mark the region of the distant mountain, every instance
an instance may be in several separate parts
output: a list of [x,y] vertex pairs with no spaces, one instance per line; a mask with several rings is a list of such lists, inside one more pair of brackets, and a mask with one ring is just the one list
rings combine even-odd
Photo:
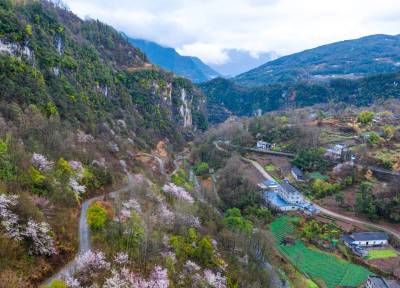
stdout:
[[204,82],[219,76],[219,74],[204,63],[197,57],[185,56],[180,55],[175,49],[169,47],[165,47],[150,41],[140,39],[128,38],[128,41],[133,45],[145,53],[151,62],[178,75],[189,79],[197,83]]
[[395,72],[400,71],[400,35],[393,36],[387,35],[373,35],[353,40],[348,40],[322,46],[279,58],[276,60],[268,62],[261,66],[237,76],[233,79],[237,84],[248,86],[258,86],[276,83],[289,82],[296,82],[300,80],[314,81],[318,82],[336,78],[356,79],[368,75],[389,72]]
[[208,119],[210,123],[219,123],[225,121],[230,115],[241,116],[250,116],[275,110],[287,108],[295,108],[330,102],[337,103],[346,103],[359,106],[367,106],[375,102],[391,98],[400,98],[400,73],[384,73],[357,79],[333,79],[322,82],[311,82],[283,83],[252,87],[238,85],[230,79],[217,78],[199,85],[204,94],[207,96],[207,102]]
[[247,51],[240,50],[234,49],[230,49],[225,52],[228,54],[229,59],[226,63],[218,64],[209,64],[211,68],[212,68],[221,74],[228,77],[232,77],[240,74],[255,68],[269,61],[275,60],[278,56],[274,51],[257,54],[257,57],[252,55]]

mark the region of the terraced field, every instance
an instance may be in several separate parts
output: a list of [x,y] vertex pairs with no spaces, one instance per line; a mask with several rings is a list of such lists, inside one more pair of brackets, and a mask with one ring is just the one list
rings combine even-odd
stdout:
[[296,218],[294,218],[283,216],[274,221],[271,225],[271,231],[276,239],[277,240],[276,247],[298,270],[314,280],[322,280],[326,284],[328,288],[334,288],[338,286],[345,286],[356,287],[366,280],[371,273],[365,268],[340,259],[333,255],[307,247],[301,240],[296,240],[294,245],[286,245],[281,244],[282,240],[288,235],[293,234],[294,230],[293,224],[290,222]]

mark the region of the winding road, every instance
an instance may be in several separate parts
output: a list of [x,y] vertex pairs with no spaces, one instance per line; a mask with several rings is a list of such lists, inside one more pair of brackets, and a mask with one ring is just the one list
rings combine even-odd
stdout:
[[[313,201],[314,206],[319,209],[321,213],[329,216],[336,219],[345,221],[351,223],[365,225],[373,228],[379,230],[384,231],[389,234],[400,240],[400,231],[387,227],[382,225],[376,224],[366,221],[339,214],[339,213],[329,210],[321,206],[314,202]],[[243,157],[241,158],[252,164],[259,172],[263,176],[267,179],[274,180],[272,176],[264,170],[262,166],[256,161]],[[215,141],[214,144],[217,150],[225,152],[230,152],[223,148],[219,145],[220,141]]]
[[[289,288],[290,284],[286,280],[282,279],[281,278],[276,270],[269,262],[264,259],[264,257],[259,257],[259,260],[261,260],[263,264],[264,269],[268,270],[271,276],[271,283],[273,287],[280,288]],[[244,157],[240,157],[244,160],[252,164],[266,179],[270,179],[273,180],[273,177],[267,173],[259,163],[253,160]],[[219,145],[222,141],[214,141],[213,143],[217,150],[222,151],[220,152],[230,153],[230,152]]]
[[160,157],[153,154],[146,153],[140,152],[142,153],[136,153],[135,156],[143,156],[155,159],[158,163],[159,165],[160,173],[165,176],[168,176],[165,171],[165,160]]
[[[91,203],[98,200],[102,199],[103,196],[97,196],[86,200],[82,203],[80,216],[79,223],[79,245],[78,254],[67,264],[59,271],[54,275],[42,283],[42,286],[49,285],[53,281],[57,279],[62,279],[64,275],[75,272],[77,260],[80,255],[90,250],[91,249],[90,236],[88,224],[86,220],[87,210]],[[110,192],[107,195],[111,197],[116,197],[121,193],[126,192],[133,189],[135,184],[133,175],[127,173],[127,181],[126,185],[122,188],[118,190]]]

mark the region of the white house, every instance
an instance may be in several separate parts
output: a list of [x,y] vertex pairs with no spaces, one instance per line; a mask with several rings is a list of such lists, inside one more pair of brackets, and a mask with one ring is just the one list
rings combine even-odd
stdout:
[[275,181],[270,179],[266,179],[268,180],[263,181],[263,185],[270,191],[278,191],[280,185]]
[[264,150],[267,150],[268,144],[270,144],[264,141],[259,140],[258,142],[257,140],[256,148]]
[[304,198],[301,192],[300,192],[294,187],[289,183],[287,179],[285,179],[282,183],[279,188],[279,195],[286,201],[291,204],[300,204],[304,203]]
[[343,235],[342,238],[342,242],[349,247],[357,246],[364,247],[383,246],[388,245],[388,239],[389,239],[388,235],[384,232],[360,232],[358,233],[354,233],[350,235]]
[[327,149],[325,154],[324,155],[329,158],[335,160],[341,159],[344,154],[347,150],[346,146],[341,144],[337,144]]
[[256,148],[258,149],[265,150],[269,150],[274,147],[274,144],[269,143],[261,140],[259,140],[258,142],[257,140]]
[[400,288],[400,284],[397,281],[393,280],[388,280],[380,276],[372,275],[370,276],[369,276],[364,286],[364,288]]

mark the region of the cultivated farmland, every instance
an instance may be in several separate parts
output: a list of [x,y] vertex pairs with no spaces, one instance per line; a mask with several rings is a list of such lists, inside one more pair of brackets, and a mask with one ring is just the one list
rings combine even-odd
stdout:
[[339,286],[359,286],[371,273],[365,268],[340,259],[333,255],[314,249],[309,248],[300,240],[296,240],[293,245],[286,245],[282,244],[282,240],[288,235],[294,234],[294,227],[291,221],[296,219],[287,216],[283,216],[275,220],[271,225],[271,231],[276,239],[276,247],[282,255],[290,261],[298,270],[314,280],[324,281],[328,288],[333,288]]

